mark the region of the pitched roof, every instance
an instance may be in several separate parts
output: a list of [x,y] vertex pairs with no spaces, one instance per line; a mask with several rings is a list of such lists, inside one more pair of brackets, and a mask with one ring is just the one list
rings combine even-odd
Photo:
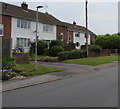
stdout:
[[[21,7],[5,3],[2,2],[2,14],[5,15],[13,16],[14,17],[26,19],[35,21],[36,19],[36,11],[28,9],[27,11],[23,10]],[[39,22],[40,22],[48,24],[56,25],[60,23],[60,21],[50,14],[46,13],[39,12],[39,17],[38,15]]]
[[[36,11],[28,9],[27,11],[23,10],[21,7],[13,5],[7,3],[1,2],[2,4],[2,14],[5,15],[13,16],[13,17],[26,19],[34,21],[36,21]],[[54,25],[62,26],[66,27],[71,30],[73,31],[86,32],[86,31],[90,33],[91,34],[97,35],[95,34],[89,30],[88,30],[84,27],[83,26],[75,25],[65,22],[63,22],[59,20],[50,14],[49,13],[45,13],[39,12],[38,15],[38,21],[42,23]]]
[[63,22],[62,21],[61,26],[65,26],[69,29],[73,31],[79,32],[83,32],[86,33],[87,32],[96,36],[97,36],[97,35],[88,29],[86,29],[86,28],[82,26],[76,25],[69,23]]

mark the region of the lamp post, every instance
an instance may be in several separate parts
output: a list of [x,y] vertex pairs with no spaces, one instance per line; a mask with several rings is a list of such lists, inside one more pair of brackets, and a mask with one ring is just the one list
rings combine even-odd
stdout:
[[34,70],[37,71],[37,45],[38,33],[38,10],[39,8],[43,8],[43,6],[37,6],[36,9],[37,7],[36,16],[36,34],[35,47],[35,66]]
[[86,46],[87,56],[88,58],[88,30],[87,32],[88,26],[88,10],[87,9],[88,1],[86,0],[85,6],[86,8],[85,7],[86,13]]

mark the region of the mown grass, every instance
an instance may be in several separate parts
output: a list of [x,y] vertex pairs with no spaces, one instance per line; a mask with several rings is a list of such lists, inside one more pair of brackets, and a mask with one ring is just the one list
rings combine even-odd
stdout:
[[[38,55],[37,58],[37,60],[40,60],[48,58],[51,59],[57,59],[59,57],[53,57],[41,55]],[[30,60],[34,60],[35,58],[34,54],[33,56],[32,54],[30,57]]]
[[120,60],[118,57],[119,56],[105,56],[101,57],[93,57],[87,58],[77,59],[67,60],[63,61],[63,63],[67,63],[76,64],[89,65],[94,66],[103,64],[108,63],[110,63],[114,61],[118,61],[118,58]]
[[32,64],[18,64],[18,69],[22,70],[22,73],[21,74],[25,76],[31,76],[44,74],[52,72],[59,72],[64,70],[62,69],[54,68],[42,66],[38,65],[38,67],[37,71],[34,71],[34,65]]

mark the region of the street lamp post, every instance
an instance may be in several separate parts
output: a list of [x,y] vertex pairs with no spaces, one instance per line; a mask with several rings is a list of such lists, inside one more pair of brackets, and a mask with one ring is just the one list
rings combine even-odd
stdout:
[[88,1],[86,0],[86,5],[85,3],[86,11],[86,46],[87,56],[88,58],[88,30],[87,32],[88,26],[88,14],[87,7]]
[[37,71],[37,46],[38,34],[38,10],[39,8],[43,8],[43,6],[37,6],[36,9],[37,7],[36,16],[36,34],[35,47],[35,66],[34,70]]

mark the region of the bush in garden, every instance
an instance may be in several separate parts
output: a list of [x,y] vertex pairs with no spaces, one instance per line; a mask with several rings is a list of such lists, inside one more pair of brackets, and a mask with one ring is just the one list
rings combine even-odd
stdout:
[[16,73],[11,70],[1,70],[0,72],[2,75],[2,80],[9,80],[9,79],[14,77],[17,76],[17,73]]
[[68,43],[64,42],[63,49],[64,47],[64,51],[68,51],[76,49],[75,48],[75,44],[71,42]]
[[116,34],[110,35],[111,34],[108,34],[104,35],[98,36],[95,42],[95,44],[100,46],[104,49],[117,49],[120,44],[120,36]]
[[2,60],[2,69],[7,69],[5,70],[10,69],[15,69],[15,68],[17,65],[14,59],[8,57],[4,57]]
[[93,51],[94,52],[99,53],[103,50],[102,49],[100,46],[96,45],[90,45],[89,47],[89,51]]
[[0,75],[1,73],[2,80],[7,80],[18,75],[18,73],[19,75],[21,71],[17,69],[16,70],[17,65],[14,59],[8,57],[4,57],[2,60],[2,70],[0,70]]
[[[42,41],[38,41],[37,44],[37,54],[39,55],[43,55],[45,51],[45,49],[49,48],[48,47],[48,44],[46,42]],[[35,42],[31,44],[30,53],[31,54],[35,54]]]
[[60,61],[65,60],[74,59],[85,58],[86,56],[86,51],[80,50],[75,50],[71,51],[67,51],[61,52],[58,54],[58,58]]
[[51,48],[50,47],[49,54],[49,55],[54,57],[59,55],[58,54],[58,53],[63,51],[64,50],[62,46],[55,46]]
[[50,48],[54,47],[55,46],[63,46],[63,42],[59,40],[52,40],[50,44]]

